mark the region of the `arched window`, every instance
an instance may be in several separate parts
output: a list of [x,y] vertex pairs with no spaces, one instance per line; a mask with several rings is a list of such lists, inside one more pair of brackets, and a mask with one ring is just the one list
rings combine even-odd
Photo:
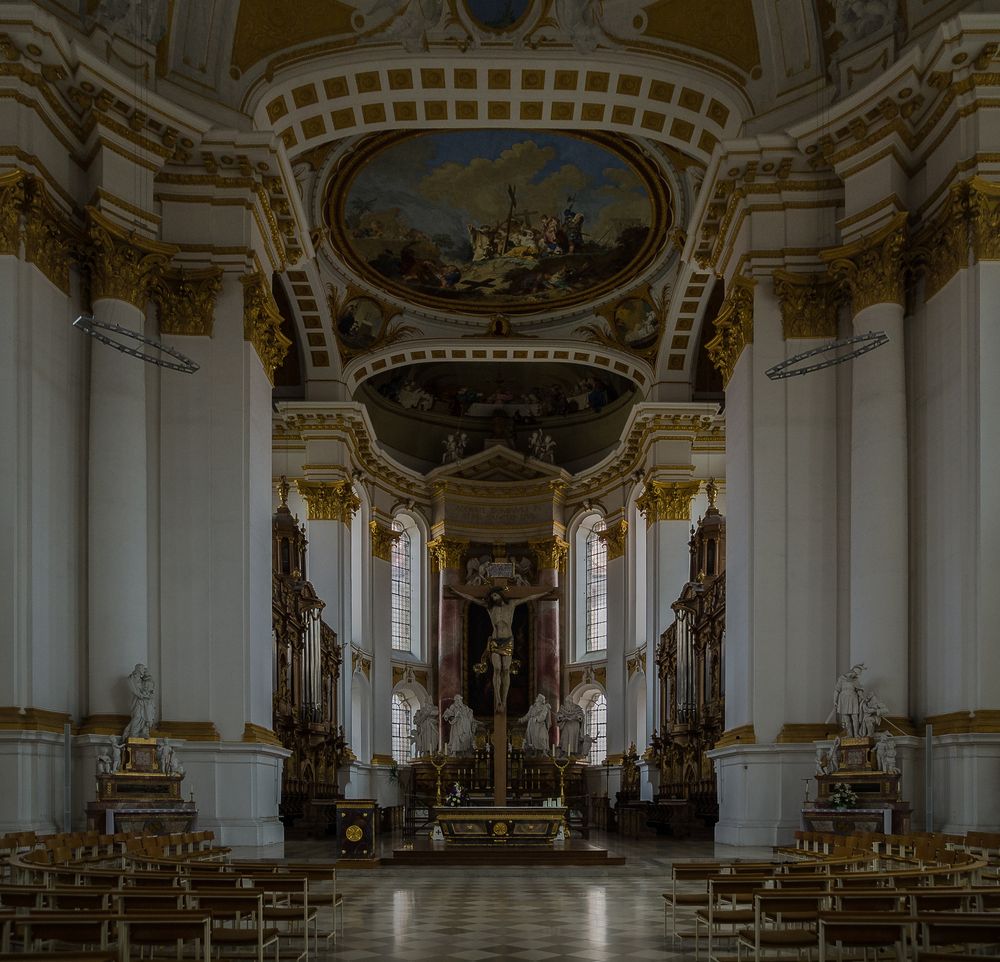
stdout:
[[599,691],[586,709],[586,729],[592,740],[588,763],[593,766],[602,764],[607,755],[607,701],[605,695]]
[[607,649],[607,543],[601,536],[605,526],[603,521],[598,521],[593,526],[586,540],[585,575],[585,632],[587,653],[603,650]]
[[393,530],[399,533],[399,537],[394,540],[391,552],[391,626],[393,650],[412,652],[411,605],[411,547],[409,535],[401,522],[397,520],[393,522]]
[[391,700],[392,712],[391,724],[392,728],[392,757],[399,764],[404,764],[409,762],[412,756],[412,744],[410,740],[410,734],[412,727],[412,716],[410,704],[399,694],[394,693]]

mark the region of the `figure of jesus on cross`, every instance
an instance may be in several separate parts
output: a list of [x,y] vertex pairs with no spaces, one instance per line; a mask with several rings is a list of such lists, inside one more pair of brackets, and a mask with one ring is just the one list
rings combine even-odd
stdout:
[[511,674],[517,671],[513,656],[513,623],[514,611],[519,605],[542,598],[549,593],[549,589],[524,594],[518,591],[495,586],[488,589],[484,597],[473,589],[452,586],[451,590],[457,595],[471,602],[485,607],[492,626],[492,632],[481,662],[474,667],[478,674],[486,669],[485,663],[488,656],[493,669],[492,682],[494,697],[494,710],[496,714],[505,714]]

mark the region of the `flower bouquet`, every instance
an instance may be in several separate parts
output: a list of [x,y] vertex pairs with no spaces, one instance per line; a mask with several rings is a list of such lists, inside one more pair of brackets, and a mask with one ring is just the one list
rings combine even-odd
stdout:
[[858,796],[847,783],[839,782],[834,784],[829,794],[829,800],[833,808],[838,809],[845,809],[853,807],[858,802]]
[[449,789],[444,800],[445,804],[451,807],[458,807],[467,803],[468,799],[468,793],[459,783],[455,782]]

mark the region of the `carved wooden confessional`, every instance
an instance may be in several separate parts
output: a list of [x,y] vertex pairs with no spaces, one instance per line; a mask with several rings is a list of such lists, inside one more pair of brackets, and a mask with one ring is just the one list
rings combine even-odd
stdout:
[[336,633],[321,619],[325,603],[319,599],[311,583],[306,580],[306,535],[287,507],[288,484],[283,477],[279,486],[280,504],[272,520],[272,616],[274,651],[273,728],[282,745],[293,753],[284,764],[280,813],[287,826],[304,817],[321,822],[325,815],[311,809],[311,803],[339,798],[337,770],[347,752],[342,729],[338,727],[338,681],[342,664]]
[[716,506],[716,485],[708,482],[709,508],[693,530],[690,544],[690,579],[673,605],[675,620],[662,635],[655,654],[661,695],[658,731],[650,750],[660,765],[659,799],[686,799],[693,805],[695,814],[711,823],[718,819],[715,771],[707,754],[724,730],[725,550],[725,519]]

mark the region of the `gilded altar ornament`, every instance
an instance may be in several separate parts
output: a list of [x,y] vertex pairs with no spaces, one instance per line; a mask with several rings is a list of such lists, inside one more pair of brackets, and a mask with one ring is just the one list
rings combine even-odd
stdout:
[[738,275],[733,280],[731,288],[714,322],[716,334],[705,346],[713,365],[722,373],[724,386],[728,385],[738,361],[745,347],[753,342],[753,304],[755,280]]
[[169,260],[179,249],[175,246],[153,241],[125,230],[94,207],[88,206],[86,210],[88,221],[84,259],[89,269],[92,304],[104,298],[125,301],[144,311],[154,283],[163,272]]
[[356,843],[362,840],[363,836],[363,831],[358,825],[349,825],[345,831],[345,836],[348,841],[352,843]]
[[307,506],[307,519],[311,521],[338,521],[350,526],[353,516],[359,509],[361,504],[360,499],[354,490],[351,482],[347,480],[329,481],[315,481],[297,480],[296,485],[297,489]]
[[806,274],[775,270],[773,274],[774,291],[779,300],[782,318],[783,339],[836,337],[838,329],[838,308],[843,299],[842,291],[830,276],[823,274]]
[[851,298],[852,310],[855,315],[869,306],[886,303],[904,304],[904,272],[905,266],[904,249],[907,239],[906,212],[899,212],[886,227],[869,237],[823,252],[822,256],[828,263],[831,274]]
[[372,557],[387,562],[391,562],[393,545],[401,536],[402,532],[394,530],[390,527],[374,519],[369,522],[370,537]]
[[629,525],[627,520],[619,519],[618,521],[608,524],[604,530],[597,532],[598,536],[607,545],[607,558],[609,562],[618,559],[625,554],[627,542],[627,536]]
[[215,302],[222,285],[222,268],[210,267],[199,270],[167,270],[154,283],[151,290],[152,298],[158,309],[161,334],[211,337],[213,330]]
[[636,501],[636,506],[645,517],[647,529],[659,521],[689,521],[691,513],[691,502],[700,489],[700,481],[672,482],[648,480],[642,494]]
[[285,358],[292,341],[281,332],[282,319],[263,273],[258,271],[253,273],[241,276],[240,280],[244,287],[244,339],[250,341],[259,357],[269,380],[273,384],[275,371]]

